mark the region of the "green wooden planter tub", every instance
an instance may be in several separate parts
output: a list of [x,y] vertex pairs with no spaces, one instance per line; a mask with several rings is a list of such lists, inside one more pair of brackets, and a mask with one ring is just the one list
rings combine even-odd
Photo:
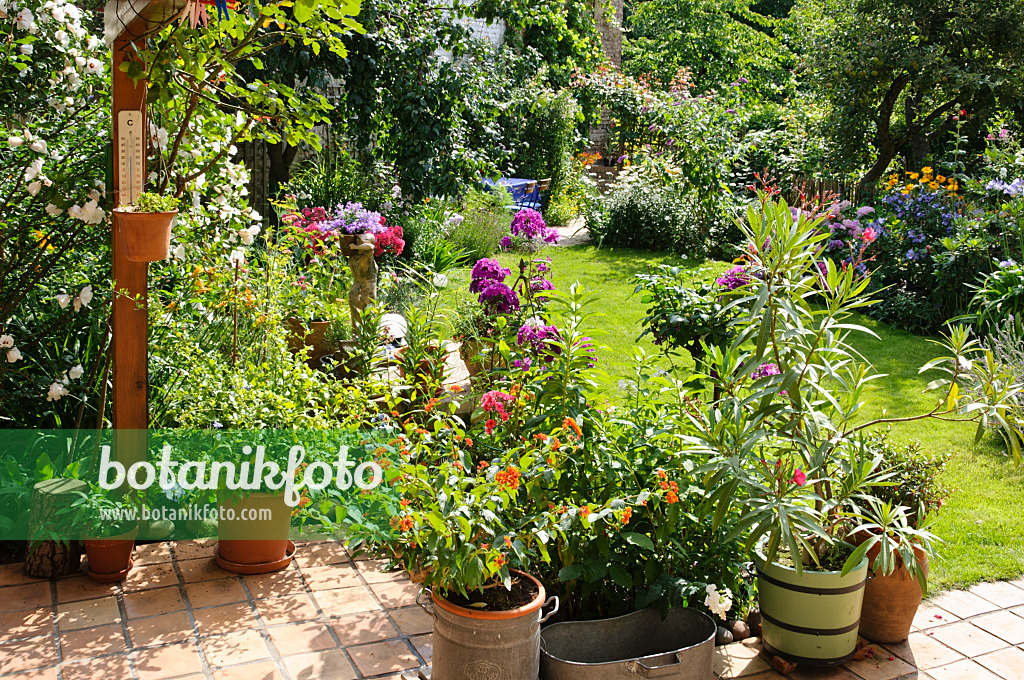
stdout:
[[803,569],[799,577],[795,569],[766,561],[760,548],[756,552],[757,582],[762,624],[763,643],[766,650],[795,663],[817,666],[832,666],[840,664],[852,657],[856,649],[868,563],[867,557],[844,577],[840,571],[824,572]]

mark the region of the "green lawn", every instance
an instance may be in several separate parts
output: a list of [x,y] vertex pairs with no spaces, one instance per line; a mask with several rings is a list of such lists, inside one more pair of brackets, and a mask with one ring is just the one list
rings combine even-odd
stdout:
[[[953,457],[945,473],[945,482],[955,489],[940,517],[936,532],[946,541],[932,569],[931,583],[936,589],[966,586],[979,581],[1009,578],[1024,573],[1024,470],[1015,470],[1003,454],[1003,446],[995,435],[988,435],[976,449],[973,445],[974,426],[933,421],[919,421],[894,425],[891,434],[896,441],[920,440],[927,450],[952,452]],[[670,255],[629,250],[581,246],[570,248],[546,248],[542,255],[551,257],[555,286],[564,290],[575,280],[597,294],[600,301],[592,308],[600,314],[593,319],[596,341],[602,345],[600,383],[607,399],[617,400],[619,379],[631,377],[631,360],[645,309],[633,292],[632,276],[656,264],[674,264],[709,277],[730,267],[728,263],[686,261]],[[859,320],[878,334],[880,339],[864,336],[857,347],[887,378],[877,381],[869,394],[868,417],[876,417],[884,411],[891,416],[911,415],[931,408],[933,396],[922,391],[931,378],[917,374],[920,366],[936,356],[938,349],[928,339],[891,328],[868,318]],[[467,295],[468,270],[452,275],[456,295]],[[499,255],[500,260],[515,271],[519,256]],[[638,343],[650,352],[658,351],[648,338]]]

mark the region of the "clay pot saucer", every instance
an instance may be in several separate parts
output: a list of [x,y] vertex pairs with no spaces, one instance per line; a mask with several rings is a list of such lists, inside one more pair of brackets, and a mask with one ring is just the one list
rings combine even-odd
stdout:
[[118,572],[110,573],[98,573],[93,571],[91,567],[88,570],[88,575],[95,581],[99,583],[115,583],[125,580],[133,567],[133,561],[129,560],[127,568]]
[[280,560],[265,563],[249,564],[243,564],[230,562],[222,558],[219,553],[219,549],[215,547],[214,556],[217,563],[221,568],[231,572],[243,575],[269,573],[283,569],[290,564],[296,551],[296,547],[293,542],[289,539],[285,557]]

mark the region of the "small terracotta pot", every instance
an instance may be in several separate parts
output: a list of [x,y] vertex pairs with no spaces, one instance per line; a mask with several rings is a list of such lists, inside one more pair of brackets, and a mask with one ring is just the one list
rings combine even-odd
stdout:
[[275,565],[266,571],[272,571],[286,567],[291,560],[285,561],[289,545],[288,535],[290,527],[292,509],[285,503],[284,496],[259,492],[240,497],[234,497],[228,492],[221,492],[218,497],[219,514],[217,555],[226,564],[249,565]]
[[[897,643],[907,639],[911,630],[916,613],[922,600],[922,591],[918,582],[901,562],[889,575],[875,574],[868,578],[866,584],[859,632],[862,637],[877,643]],[[915,547],[915,554],[920,566],[927,576],[929,563],[928,555]],[[877,546],[868,553],[872,569],[878,552]]]
[[130,569],[135,537],[139,529],[135,528],[128,532],[114,536],[96,539],[85,539],[84,545],[88,560],[90,573],[102,577],[106,575],[123,574],[122,579],[126,576]]
[[134,262],[151,262],[162,261],[168,257],[172,225],[178,211],[155,213],[142,213],[114,210],[113,215],[114,224],[123,242],[127,259]]
[[289,348],[293,353],[297,353],[305,346],[310,348],[309,359],[316,359],[332,352],[332,348],[327,344],[326,334],[330,321],[312,321],[306,324],[296,317],[289,317],[284,321],[289,330],[288,343]]

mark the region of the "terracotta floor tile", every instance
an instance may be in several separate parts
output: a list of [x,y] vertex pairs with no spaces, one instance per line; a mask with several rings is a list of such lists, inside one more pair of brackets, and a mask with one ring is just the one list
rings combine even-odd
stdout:
[[419,667],[420,663],[402,640],[391,641],[350,647],[346,649],[359,671],[365,676],[372,676],[390,672],[395,672]]
[[378,611],[382,608],[367,587],[357,587],[355,588],[344,588],[318,592],[314,594],[314,598],[327,616],[338,617],[353,613],[371,611]]
[[936,680],[1000,680],[999,677],[989,671],[972,660],[966,659],[949,665],[931,669],[927,672]]
[[48,668],[36,669],[10,675],[4,676],[4,680],[57,680],[57,667],[50,667]]
[[343,650],[339,649],[287,657],[283,660],[286,667],[294,680],[354,680],[357,676],[351,663]]
[[215,548],[218,540],[214,538],[205,538],[207,539],[186,540],[174,542],[174,553],[177,560],[186,560],[202,558],[213,558]]
[[200,638],[200,642],[207,659],[211,667],[222,667],[268,659],[270,654],[260,632],[256,630],[245,630],[219,635]]
[[355,568],[348,564],[338,564],[319,567],[308,567],[301,570],[305,580],[312,590],[319,591],[347,587],[362,586],[363,582]]
[[849,661],[843,666],[864,680],[890,680],[894,678],[901,677],[914,671],[914,667],[879,645],[870,645],[876,651],[871,657],[858,661]]
[[[816,668],[804,666],[799,666],[784,677],[788,680],[861,680],[849,671],[841,667],[837,668]],[[742,680],[750,680],[749,676],[742,676]]]
[[35,609],[39,607],[46,607],[52,605],[52,600],[49,581],[10,586],[0,589],[0,612],[13,611],[27,609]]
[[257,610],[265,623],[269,626],[318,619],[319,614],[311,598],[305,592],[285,597],[262,599],[256,601]]
[[342,645],[346,646],[378,642],[399,636],[399,632],[383,611],[363,612],[329,620]]
[[919,632],[910,633],[909,639],[901,643],[886,646],[898,656],[912,665],[922,670],[950,664],[963,659],[962,655],[946,646],[928,634]]
[[759,673],[749,676],[744,676],[742,680],[786,680],[786,676],[781,675],[773,670]]
[[762,672],[771,669],[768,663],[760,657],[758,648],[740,643],[734,643],[715,648],[714,661],[714,671],[717,678],[735,678]]
[[304,591],[301,579],[301,574],[296,570],[288,569],[267,574],[253,575],[245,575],[243,579],[252,596],[257,599],[290,595]]
[[127,652],[122,627],[116,624],[64,632],[60,634],[62,658],[66,661],[72,659],[78,659]]
[[1000,638],[1013,645],[1024,644],[1024,618],[1016,615],[1007,610],[1002,610],[970,619],[972,623],[987,632]]
[[135,664],[140,680],[162,680],[192,673],[203,673],[201,657],[193,641],[170,644],[166,646],[139,650],[133,653]]
[[193,628],[185,611],[179,611],[152,617],[128,621],[128,627],[133,647],[137,648],[154,646],[174,642],[183,642],[191,639],[193,635]]
[[433,619],[421,607],[415,606],[389,610],[388,614],[402,632],[407,635],[421,634],[431,632],[433,628]]
[[193,614],[200,635],[211,635],[242,630],[257,629],[258,625],[255,615],[247,603],[241,602],[209,608],[193,610]]
[[376,595],[385,608],[394,608],[403,607],[415,604],[416,597],[422,589],[422,585],[406,581],[401,583],[385,583],[371,584],[370,587]]
[[140,545],[136,545],[133,559],[136,566],[145,566],[162,563],[169,563],[172,559],[170,546],[171,542],[164,542],[152,543]]
[[254,663],[218,669],[213,672],[214,680],[283,680],[283,677],[277,668],[273,661],[263,661]]
[[94,599],[118,594],[118,584],[104,584],[98,583],[88,576],[82,575],[56,580],[57,600],[60,603]]
[[1024,605],[1024,590],[1008,582],[986,582],[977,584],[969,588],[969,592],[979,596],[1002,608],[1007,608]]
[[55,665],[58,661],[55,643],[52,635],[41,637],[31,638],[0,643],[0,674],[23,671]]
[[17,638],[30,637],[53,633],[53,619],[50,607],[42,607],[35,609],[28,609],[11,612],[0,613],[0,642]]
[[1019,680],[1024,677],[1024,651],[1014,646],[973,659],[977,662],[1005,680]]
[[432,634],[428,634],[410,638],[410,641],[425,663],[430,664],[432,656]]
[[125,592],[139,591],[178,585],[178,577],[170,563],[147,565],[134,568],[129,574],[122,587]]
[[197,608],[213,606],[246,601],[246,595],[239,580],[235,578],[223,578],[214,580],[191,583],[186,584],[185,589],[192,608]]
[[919,629],[924,630],[955,622],[960,620],[960,618],[938,607],[924,603],[919,608],[914,618],[913,626]]
[[329,627],[318,621],[274,627],[269,629],[270,637],[281,656],[321,651],[337,647]]
[[295,560],[301,568],[324,566],[348,562],[349,558],[344,548],[336,542],[317,542],[303,545],[296,551]]
[[932,631],[932,637],[968,657],[978,656],[1008,646],[1007,642],[995,636],[990,634],[968,621],[963,621],[946,627],[937,628]]
[[118,680],[131,678],[131,674],[129,658],[125,652],[120,655],[73,661],[63,663],[61,667],[64,680]]
[[358,563],[359,570],[365,580],[369,583],[383,583],[406,582],[410,579],[405,571],[400,569],[392,570],[388,569],[389,560],[366,560]]
[[971,592],[962,591],[948,591],[928,601],[929,605],[937,606],[963,619],[972,616],[993,611],[1000,607]]
[[29,576],[24,573],[24,564],[20,562],[18,563],[6,564],[0,565],[0,587],[41,582],[47,582],[43,579],[39,579]]
[[181,560],[177,562],[179,568],[185,583],[192,583],[234,577],[235,575],[220,568],[212,557],[187,560]]
[[184,610],[185,606],[178,587],[171,587],[127,593],[123,597],[127,615],[129,619],[133,619],[164,614]]
[[103,598],[72,603],[60,604],[57,608],[57,616],[58,626],[61,631],[78,629],[115,623],[119,623],[121,619],[116,597],[110,596]]

